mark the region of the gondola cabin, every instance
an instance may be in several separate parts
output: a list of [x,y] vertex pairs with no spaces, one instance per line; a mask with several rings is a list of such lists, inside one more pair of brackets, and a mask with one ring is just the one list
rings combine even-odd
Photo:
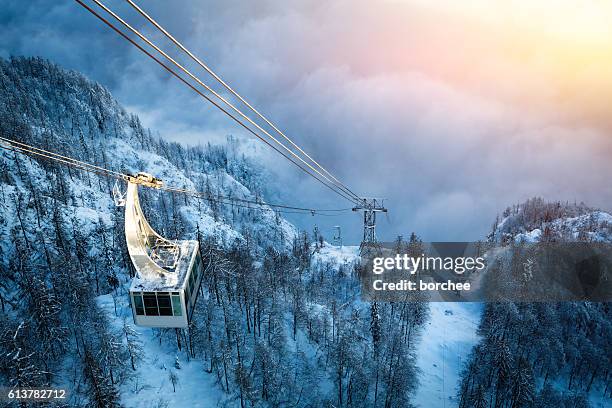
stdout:
[[128,250],[135,273],[129,292],[133,315],[135,324],[141,326],[167,328],[184,328],[188,326],[196,301],[203,273],[203,264],[198,248],[198,242],[194,240],[171,241],[162,237],[153,230],[145,218],[139,203],[138,190],[139,185],[156,188],[160,188],[163,184],[160,180],[146,173],[138,173],[137,175],[128,177],[128,186],[123,203],[125,207],[125,231]]

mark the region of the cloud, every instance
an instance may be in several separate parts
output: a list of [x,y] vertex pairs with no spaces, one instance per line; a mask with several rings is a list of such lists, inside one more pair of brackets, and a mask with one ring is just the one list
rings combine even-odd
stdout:
[[[608,178],[612,171],[612,139],[608,136],[610,111],[607,101],[610,74],[603,69],[610,48],[607,43],[568,50],[529,27],[516,31],[516,21],[479,18],[477,13],[463,13],[451,8],[429,7],[418,1],[380,2],[373,11],[371,2],[341,0],[332,2],[280,1],[247,2],[232,0],[224,2],[147,2],[144,7],[216,71],[356,192],[388,198],[390,224],[382,218],[378,234],[385,240],[414,230],[428,240],[479,239],[486,233],[497,212],[508,205],[538,194],[551,199],[576,200],[607,208],[612,199]],[[74,3],[9,2],[0,15],[0,53],[41,55],[82,72],[109,87],[115,96],[164,137],[188,143],[222,138],[229,133],[249,137],[213,107],[182,86]],[[294,204],[322,207],[351,206],[271,153],[261,156],[273,173],[279,199]],[[355,212],[342,218],[293,219],[307,230],[315,223],[331,236],[331,225],[341,224],[349,242],[360,240],[361,218]],[[123,2],[108,2],[138,27],[145,25]],[[173,48],[151,30],[144,29],[169,49]]]

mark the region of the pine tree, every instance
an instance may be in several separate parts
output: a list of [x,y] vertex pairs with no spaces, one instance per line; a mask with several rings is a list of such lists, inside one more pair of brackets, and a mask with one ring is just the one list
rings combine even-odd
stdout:
[[83,368],[85,377],[89,386],[88,389],[88,393],[90,400],[90,405],[99,408],[111,408],[120,406],[119,402],[118,393],[110,380],[104,373],[96,357],[88,347],[84,352]]
[[132,370],[136,370],[136,363],[143,359],[144,355],[142,344],[139,340],[139,333],[135,331],[133,327],[124,319],[122,329],[126,341],[127,349],[130,359]]

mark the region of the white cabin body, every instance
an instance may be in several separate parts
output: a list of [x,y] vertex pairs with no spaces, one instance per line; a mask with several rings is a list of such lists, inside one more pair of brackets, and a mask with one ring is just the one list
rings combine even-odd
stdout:
[[204,270],[198,248],[198,242],[194,240],[171,241],[162,237],[153,230],[145,218],[139,203],[138,194],[138,184],[129,181],[125,201],[125,232],[128,251],[136,273],[129,290],[134,322],[138,326],[169,328],[187,328],[196,302]]

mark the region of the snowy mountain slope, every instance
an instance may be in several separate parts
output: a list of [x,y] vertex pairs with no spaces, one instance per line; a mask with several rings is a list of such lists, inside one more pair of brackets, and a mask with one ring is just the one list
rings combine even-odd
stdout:
[[[521,302],[515,303],[486,303],[478,327],[478,342],[473,349],[463,369],[461,383],[456,395],[461,406],[497,406],[506,402],[518,406],[549,407],[600,407],[609,406],[612,390],[607,368],[610,364],[612,329],[612,310],[607,303],[583,302],[533,303]],[[503,245],[513,242],[536,242],[548,241],[612,243],[612,217],[609,213],[579,204],[548,202],[534,197],[524,203],[507,208],[502,219],[496,220],[488,240]]]
[[[462,394],[462,383],[470,372],[469,368],[479,351],[474,347],[482,344],[492,347],[482,336],[490,336],[494,332],[484,326],[489,319],[499,314],[487,305],[475,304],[437,303],[431,303],[431,319],[425,327],[417,355],[418,366],[421,371],[421,384],[413,401],[421,407],[456,407],[462,404],[476,404],[474,396]],[[590,208],[584,205],[574,205],[558,203],[548,203],[541,199],[535,198],[516,206],[510,207],[505,211],[502,218],[497,220],[489,239],[497,243],[520,242],[538,242],[543,239],[602,242],[612,242],[611,230],[612,216],[606,212]],[[544,379],[546,375],[536,369],[534,387],[539,393],[537,405],[555,399],[560,404],[580,404],[580,399],[588,384],[588,377],[585,384],[574,386],[571,392],[567,391],[571,362],[565,361],[566,366],[554,380],[547,378],[547,385],[553,385],[553,391],[544,391]],[[576,309],[564,310],[568,320],[577,326],[593,324],[608,327],[609,319],[599,320],[599,311],[591,310],[583,304],[575,304]],[[593,407],[607,407],[606,397],[602,392],[605,387],[602,381],[588,393],[588,400]],[[544,342],[549,332],[531,333],[530,342]],[[548,327],[560,329],[563,325],[555,314],[553,318],[557,323],[540,322]],[[517,314],[524,314],[524,319],[535,319],[530,310],[519,307]],[[536,319],[552,319],[537,311]],[[570,342],[585,342],[580,334]],[[574,323],[574,319],[582,314],[582,323]],[[590,315],[592,321],[585,320],[583,313]],[[585,336],[588,344],[595,339]],[[488,311],[489,315],[483,315],[483,311]]]
[[[1,81],[4,85],[12,81],[16,89],[5,88],[2,115],[11,115],[10,120],[3,121],[3,136],[50,148],[63,154],[117,171],[128,172],[146,171],[162,179],[167,185],[181,187],[241,198],[260,198],[265,191],[267,182],[260,167],[237,154],[237,141],[230,144],[234,150],[230,151],[224,146],[208,146],[186,150],[176,144],[168,144],[151,136],[150,131],[143,129],[137,117],[130,115],[121,108],[105,89],[73,72],[64,73],[57,67],[40,60],[17,59],[11,62],[2,61]],[[282,231],[290,242],[296,231],[271,211],[241,215],[241,209],[211,206],[205,200],[197,204],[201,211],[196,215],[193,210],[193,198],[171,197],[185,202],[176,209],[193,228],[172,229],[168,227],[168,218],[160,219],[158,210],[148,215],[154,225],[174,238],[180,233],[188,233],[193,237],[195,223],[208,228],[207,233],[217,232],[227,243],[239,237],[228,227],[226,221],[230,219],[235,231],[241,230],[241,222],[265,229],[254,231],[260,239]],[[114,213],[108,194],[108,184],[91,186],[91,175],[71,173],[67,194],[72,200],[66,203],[73,207],[91,208],[99,212]],[[49,192],[49,166],[56,174],[67,175],[69,170],[50,164],[44,170],[30,160],[22,159],[32,177],[31,184],[45,192]],[[5,159],[3,172],[12,184],[21,184],[15,176],[15,162]],[[146,202],[155,202],[150,208],[167,198],[150,192],[144,192]],[[50,103],[47,95],[61,96],[61,103]],[[18,116],[12,112],[12,105],[22,110]],[[276,223],[281,225],[274,231],[268,227]],[[27,101],[16,100],[19,95]],[[29,92],[34,87],[38,92]]]
[[[121,400],[124,405],[130,407],[156,407],[160,406],[205,408],[219,406],[226,397],[216,385],[216,378],[203,370],[202,362],[197,360],[187,361],[182,353],[178,353],[175,347],[160,342],[158,338],[159,333],[155,333],[153,329],[136,327],[141,343],[143,354],[143,359],[138,366],[131,381],[126,381],[121,388]],[[100,307],[111,320],[115,330],[121,331],[124,323],[131,324],[132,313],[126,298],[118,299],[118,311],[115,315],[115,302],[111,295],[102,295],[96,299]],[[171,373],[175,374],[177,379],[174,387],[170,378]],[[180,364],[178,370],[176,366],[177,357]]]
[[[178,352],[174,344],[161,343],[159,339],[161,332],[149,328],[135,327],[141,341],[144,358],[137,368],[133,380],[125,383],[121,388],[122,402],[128,407],[143,407],[162,406],[166,404],[170,407],[208,407],[232,405],[231,400],[217,385],[215,376],[203,369],[201,360],[186,358],[185,354]],[[337,271],[340,267],[347,268],[359,258],[359,248],[353,246],[335,247],[325,243],[324,247],[314,253],[312,262],[320,266],[329,265]],[[98,296],[97,302],[101,309],[109,318],[116,331],[121,331],[124,324],[131,325],[132,313],[126,297],[113,299],[112,294]],[[309,343],[304,333],[290,344],[290,351],[306,353],[309,359],[316,360],[319,351]],[[334,385],[325,378],[318,378],[320,389],[331,389]],[[311,313],[320,312],[322,305],[313,302]],[[174,388],[170,379],[170,373],[176,374],[177,382]],[[177,357],[181,368],[176,368]],[[292,337],[288,331],[287,337]]]
[[496,242],[506,242],[510,240],[530,242],[537,242],[543,240],[585,241],[596,242],[612,242],[612,215],[604,211],[587,207],[585,204],[573,204],[557,202],[549,203],[540,198],[533,198],[521,204],[509,207],[505,210],[501,219],[497,219],[493,226],[493,230],[489,235],[489,240]]
[[326,242],[323,248],[314,250],[313,255],[313,259],[312,261],[314,265],[323,265],[328,264],[333,266],[337,272],[338,267],[344,266],[349,271],[349,266],[359,261],[359,246],[341,246],[343,247],[334,246]]
[[564,237],[568,240],[596,242],[608,242],[612,241],[612,214],[597,210],[593,210],[588,213],[574,217],[561,218],[553,220],[541,228],[534,229],[528,232],[520,233],[515,236],[515,241],[520,242],[539,242],[547,233],[551,233],[560,237]]
[[[111,292],[120,305],[130,274],[124,242],[121,208],[115,208],[111,193],[113,181],[43,160],[35,160],[3,149],[0,153],[0,209],[0,247],[2,280],[0,288],[3,312],[13,317],[1,326],[7,338],[27,334],[18,323],[28,316],[28,306],[49,307],[32,293],[30,298],[20,296],[23,291],[36,292],[24,280],[42,284],[54,293],[48,296],[67,296],[68,303],[58,302],[58,310],[53,310],[55,341],[64,343],[70,336],[70,316],[81,303],[90,303],[89,297]],[[260,199],[268,187],[262,167],[238,153],[240,143],[232,137],[226,146],[209,145],[187,149],[151,136],[151,132],[142,128],[138,119],[124,111],[105,89],[74,72],[66,71],[42,59],[15,58],[8,61],[0,59],[0,82],[3,87],[0,97],[0,132],[3,136],[47,149],[112,170],[130,173],[145,171],[156,175],[168,185],[239,198]],[[251,249],[255,254],[270,245],[280,250],[287,250],[297,235],[294,227],[270,209],[254,210],[217,204],[213,201],[141,189],[141,198],[148,220],[162,235],[172,238],[211,240],[222,247],[230,247],[238,242],[253,242]],[[68,363],[66,351],[90,347],[102,339],[90,339],[86,321],[83,328],[74,329],[74,336],[82,335],[82,344],[68,344],[50,358],[33,350],[32,366],[42,365],[56,367],[53,377],[38,369],[13,380],[23,384],[28,382],[65,384],[65,375],[60,371]],[[64,279],[74,279],[75,275],[86,285],[79,294],[65,287]],[[6,366],[6,376],[11,379],[17,367]],[[43,323],[32,324],[32,330],[42,330]],[[96,316],[81,316],[85,321],[100,319]],[[25,343],[10,345],[17,349],[27,347]],[[112,319],[108,335],[118,323]],[[156,354],[152,351],[146,358],[154,359]],[[15,259],[24,259],[17,265]]]
[[457,389],[460,383],[461,372],[472,348],[478,341],[477,328],[480,319],[482,304],[439,302],[432,302],[430,306],[431,314],[430,320],[425,327],[421,341],[416,351],[418,366],[421,372],[420,377],[420,385],[413,400],[416,406],[424,408],[431,407],[457,407],[458,403],[456,399]]
[[[413,307],[361,302],[355,265],[358,248],[316,243],[270,209],[260,211],[162,191],[140,189],[142,208],[152,226],[166,238],[197,239],[211,266],[207,270],[189,330],[133,328],[126,291],[133,273],[125,245],[122,211],[112,201],[113,180],[2,150],[0,154],[0,302],[0,380],[14,387],[59,386],[69,389],[69,406],[303,406],[408,406],[418,383],[413,351],[428,311],[424,304]],[[240,142],[230,137],[227,144],[185,148],[161,139],[142,127],[137,117],[126,112],[101,85],[37,57],[0,60],[0,135],[120,172],[145,171],[163,179],[167,185],[205,191],[212,197],[219,195],[261,200],[274,190],[262,166],[242,154]],[[182,368],[172,368],[177,355]]]

